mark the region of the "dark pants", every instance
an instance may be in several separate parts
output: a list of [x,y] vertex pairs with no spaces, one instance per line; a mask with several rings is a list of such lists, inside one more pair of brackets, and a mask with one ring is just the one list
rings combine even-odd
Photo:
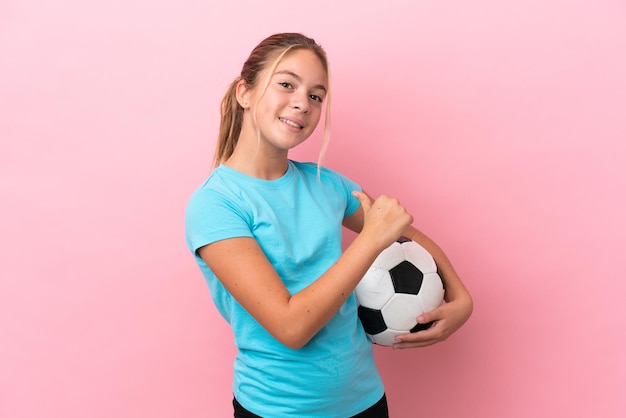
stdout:
[[[389,418],[386,396],[384,394],[383,397],[375,404],[366,410],[352,417],[353,418]],[[263,418],[252,413],[244,408],[235,398],[233,398],[234,414],[234,418]]]

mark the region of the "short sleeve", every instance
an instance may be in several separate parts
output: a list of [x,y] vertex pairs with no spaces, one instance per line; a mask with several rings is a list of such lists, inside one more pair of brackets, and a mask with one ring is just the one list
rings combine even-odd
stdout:
[[253,237],[252,233],[244,211],[222,194],[209,188],[199,188],[191,197],[187,206],[185,221],[185,231],[187,246],[194,254],[201,247],[225,239],[237,237]]
[[344,187],[347,193],[347,204],[345,213],[344,217],[348,217],[356,212],[360,205],[360,201],[351,193],[354,191],[362,191],[361,186],[346,177],[341,175],[342,181],[344,183]]

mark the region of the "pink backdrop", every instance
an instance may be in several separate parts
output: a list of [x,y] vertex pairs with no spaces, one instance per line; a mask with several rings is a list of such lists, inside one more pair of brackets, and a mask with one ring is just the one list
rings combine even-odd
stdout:
[[[442,345],[403,352],[377,348],[376,355],[387,386],[393,417],[626,417],[624,390],[626,384],[624,291],[626,212],[626,5],[621,1],[396,1],[240,2],[115,0],[106,2],[23,0],[0,1],[0,276],[0,416],[4,418],[225,417],[230,415],[230,368],[234,351],[230,331],[211,304],[207,287],[184,244],[183,215],[188,196],[207,175],[217,129],[219,100],[251,48],[263,37],[277,31],[301,31],[321,41],[330,55],[334,81],[333,138],[325,163],[360,181],[371,194],[395,194],[412,210],[418,226],[438,241],[447,251],[475,298],[475,313],[465,327]],[[292,156],[314,161],[320,143],[318,134]]]

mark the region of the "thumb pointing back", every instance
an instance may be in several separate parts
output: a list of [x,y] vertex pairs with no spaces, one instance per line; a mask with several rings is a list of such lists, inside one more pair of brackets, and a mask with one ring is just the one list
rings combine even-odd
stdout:
[[353,196],[357,198],[361,204],[362,207],[365,213],[368,212],[371,207],[372,203],[370,197],[366,194],[362,192],[356,190],[352,192]]

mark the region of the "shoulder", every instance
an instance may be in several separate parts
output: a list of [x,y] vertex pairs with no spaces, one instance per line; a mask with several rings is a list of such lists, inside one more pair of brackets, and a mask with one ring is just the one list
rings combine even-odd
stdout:
[[188,216],[195,214],[203,217],[209,210],[210,212],[224,210],[232,212],[239,212],[242,208],[240,195],[241,185],[234,179],[230,179],[228,172],[217,167],[209,176],[191,195],[188,201],[187,208],[187,212]]
[[192,193],[191,200],[201,200],[209,198],[216,198],[219,200],[220,197],[224,198],[242,187],[235,177],[233,177],[231,173],[222,166],[220,166],[215,168],[199,187]]
[[320,166],[316,163],[312,162],[301,162],[290,160],[296,171],[309,178],[318,178],[322,181],[328,181],[336,183],[355,185],[355,182],[343,174],[336,170],[324,166]]
[[249,208],[244,199],[240,197],[239,191],[241,186],[233,182],[228,181],[227,175],[223,176],[217,168],[205,182],[192,193],[187,204],[185,216],[185,229],[189,248],[194,251],[202,246],[219,240],[236,236],[251,236],[249,227],[252,217]]

